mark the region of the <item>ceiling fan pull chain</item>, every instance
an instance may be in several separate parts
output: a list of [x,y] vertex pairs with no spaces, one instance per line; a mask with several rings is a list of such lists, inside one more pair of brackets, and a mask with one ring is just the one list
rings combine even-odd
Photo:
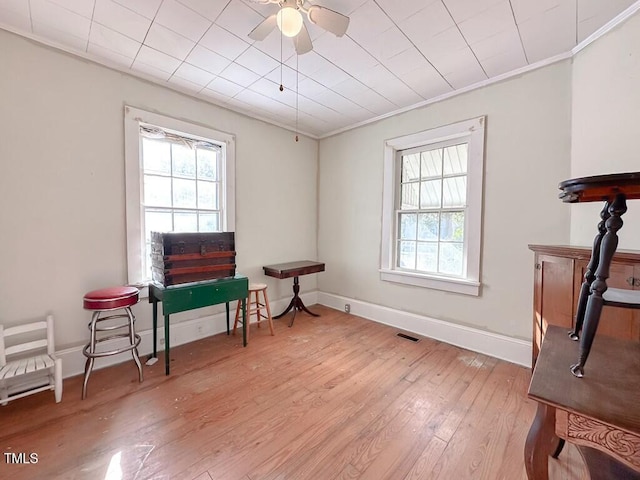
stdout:
[[299,141],[298,132],[298,114],[299,110],[298,106],[299,92],[299,56],[300,55],[296,54],[296,130],[295,141],[297,142]]
[[284,90],[283,83],[283,35],[282,31],[280,31],[280,35],[281,39],[280,44],[280,73],[280,83],[279,90],[282,92]]

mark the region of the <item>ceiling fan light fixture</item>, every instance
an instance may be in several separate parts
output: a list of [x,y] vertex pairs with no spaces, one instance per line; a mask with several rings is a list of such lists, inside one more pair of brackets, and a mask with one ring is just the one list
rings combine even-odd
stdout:
[[300,13],[296,8],[290,7],[283,7],[277,14],[276,18],[277,26],[281,30],[282,34],[288,37],[295,37],[301,31],[303,23],[303,19]]

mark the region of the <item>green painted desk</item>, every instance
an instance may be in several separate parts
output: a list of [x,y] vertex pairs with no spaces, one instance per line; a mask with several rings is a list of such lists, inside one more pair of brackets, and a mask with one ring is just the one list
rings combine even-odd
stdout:
[[246,346],[246,330],[244,326],[246,318],[246,299],[248,295],[248,277],[237,274],[235,277],[181,284],[165,287],[159,284],[153,283],[149,285],[149,302],[153,305],[153,358],[157,358],[157,327],[158,303],[163,302],[165,353],[165,374],[170,375],[170,322],[169,318],[171,314],[223,303],[226,303],[227,334],[229,334],[229,302],[236,300],[241,301],[243,320],[243,346]]

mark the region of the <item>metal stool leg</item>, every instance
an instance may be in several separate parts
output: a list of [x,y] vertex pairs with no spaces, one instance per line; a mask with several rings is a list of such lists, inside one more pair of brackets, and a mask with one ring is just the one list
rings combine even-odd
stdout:
[[139,381],[143,383],[143,375],[141,362],[138,355],[137,346],[140,342],[140,336],[135,333],[134,322],[135,324],[135,318],[130,307],[126,307],[125,309],[129,318],[129,334],[131,345],[136,345],[131,349],[132,353],[133,359],[137,366],[139,373]]
[[[89,325],[90,333],[90,341],[88,345],[90,354],[95,354],[96,338],[96,325],[100,312],[96,310],[92,315],[91,321]],[[91,373],[94,365],[95,357],[89,355],[85,364],[85,369],[82,393],[82,399],[85,399],[87,390],[88,380]]]

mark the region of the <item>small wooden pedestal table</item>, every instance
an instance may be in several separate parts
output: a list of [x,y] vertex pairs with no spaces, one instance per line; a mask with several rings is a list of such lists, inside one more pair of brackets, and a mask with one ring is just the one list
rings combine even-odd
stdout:
[[280,314],[273,318],[279,319],[293,309],[293,316],[289,324],[290,328],[293,324],[297,310],[302,310],[313,316],[320,316],[308,310],[299,296],[299,281],[298,276],[303,275],[321,272],[325,270],[325,264],[318,262],[305,260],[273,265],[265,266],[263,268],[265,275],[281,279],[294,277],[293,291],[294,295],[288,307]]
[[180,284],[165,287],[159,284],[153,283],[149,285],[149,300],[153,308],[153,358],[157,358],[157,327],[158,303],[163,301],[164,328],[165,374],[170,375],[170,314],[186,311],[222,303],[226,303],[227,334],[229,334],[229,302],[236,300],[241,301],[243,324],[243,346],[247,346],[246,335],[246,299],[248,295],[248,277],[241,275],[233,277]]
[[533,480],[548,480],[548,458],[556,449],[560,438],[577,446],[585,462],[591,480],[604,480],[615,479],[640,480],[640,342],[620,340],[604,336],[595,339],[591,353],[591,366],[589,375],[582,378],[575,378],[565,366],[577,353],[579,346],[567,336],[566,328],[549,325],[532,376],[528,396],[538,402],[537,412],[528,434],[525,446],[525,463],[528,479]]

